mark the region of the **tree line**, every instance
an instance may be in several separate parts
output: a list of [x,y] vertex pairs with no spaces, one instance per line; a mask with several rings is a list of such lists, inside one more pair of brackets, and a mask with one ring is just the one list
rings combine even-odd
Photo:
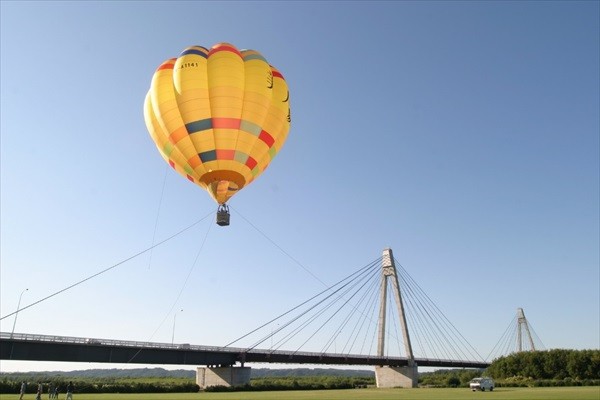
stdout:
[[493,378],[497,387],[542,386],[600,386],[600,350],[576,350],[557,349],[545,351],[531,351],[515,353],[495,359],[487,369],[483,370],[462,369],[440,370],[428,373],[420,374],[419,385],[429,387],[468,387],[470,380],[478,376],[489,376]]
[[[420,386],[431,387],[467,387],[471,379],[478,376],[491,376],[496,382],[496,386],[600,386],[600,350],[576,350],[554,349],[556,350],[521,352],[501,357],[493,361],[488,370],[468,369],[441,370],[420,374],[419,381]],[[73,380],[77,393],[136,393],[197,392],[200,386],[196,385],[194,371],[178,371],[175,377],[169,376],[170,371],[156,369],[144,370],[139,371],[123,370],[110,376],[104,371],[96,375],[88,371],[84,376],[67,372],[41,373],[0,373],[0,393],[18,393],[22,381],[28,382],[28,393],[35,393],[38,383],[42,383],[46,393],[49,386],[58,386],[61,393],[65,391],[68,381]],[[375,385],[375,380],[373,371],[353,370],[308,369],[290,370],[270,370],[257,369],[251,380],[250,384],[236,389],[218,387],[207,389],[213,391],[247,390],[252,391],[277,390],[316,390],[354,388]]]
[[545,351],[532,351],[516,353],[496,359],[487,370],[488,374],[496,379],[510,379],[521,378],[533,380],[561,380],[582,381],[591,380],[600,381],[600,350],[577,350],[556,349]]

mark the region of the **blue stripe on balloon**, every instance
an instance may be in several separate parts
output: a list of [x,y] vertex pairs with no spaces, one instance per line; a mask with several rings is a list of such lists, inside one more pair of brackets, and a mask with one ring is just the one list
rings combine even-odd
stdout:
[[204,152],[198,154],[203,164],[204,163],[211,161],[215,161],[217,159],[216,150],[212,150]]
[[191,54],[199,55],[205,58],[209,57],[208,56],[207,53],[203,52],[200,50],[194,48],[190,48],[182,52],[180,56]]
[[212,129],[212,122],[211,118],[207,118],[209,119],[198,120],[198,121],[191,122],[185,125],[187,130],[189,134],[200,132],[205,130]]

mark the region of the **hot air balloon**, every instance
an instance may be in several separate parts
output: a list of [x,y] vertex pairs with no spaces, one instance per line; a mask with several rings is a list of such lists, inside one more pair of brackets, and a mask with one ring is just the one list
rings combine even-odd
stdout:
[[267,62],[259,52],[252,50],[239,50],[229,43],[218,43],[210,49],[200,46],[187,47],[178,57],[163,62],[155,72],[145,100],[144,113],[145,122],[151,137],[165,161],[180,174],[192,182],[205,189],[218,204],[217,223],[222,226],[229,225],[229,209],[226,203],[233,196],[257,178],[268,166],[285,142],[291,123],[288,86],[281,73]]

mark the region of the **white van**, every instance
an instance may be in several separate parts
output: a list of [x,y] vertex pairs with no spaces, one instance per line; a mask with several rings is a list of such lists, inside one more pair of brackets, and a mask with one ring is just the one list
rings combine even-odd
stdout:
[[470,389],[473,391],[479,390],[484,391],[488,390],[493,392],[494,388],[494,382],[492,378],[484,377],[478,377],[470,381]]

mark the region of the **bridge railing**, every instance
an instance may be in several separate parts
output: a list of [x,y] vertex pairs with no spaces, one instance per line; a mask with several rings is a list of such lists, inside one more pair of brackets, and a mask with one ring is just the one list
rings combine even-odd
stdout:
[[[296,360],[303,358],[310,360],[334,361],[334,363],[344,360],[350,364],[356,363],[373,365],[381,363],[383,365],[392,365],[398,363],[404,363],[407,359],[403,357],[380,357],[372,355],[368,355],[298,351],[289,351],[279,350],[238,348],[226,347],[183,344],[119,340],[95,338],[32,334],[0,332],[0,339],[4,341],[11,340],[25,342],[40,342],[65,344],[128,347],[140,349],[148,349],[211,352],[212,353],[257,354],[262,362],[266,362],[270,359],[285,363],[287,359]],[[422,358],[414,360],[421,366],[458,366],[485,367],[484,363],[471,361],[460,361]]]
[[299,351],[292,351],[261,349],[253,349],[249,350],[245,348],[193,345],[189,344],[134,341],[95,338],[75,337],[51,335],[33,334],[0,332],[0,339],[9,339],[21,341],[29,341],[76,344],[115,346],[142,348],[171,349],[180,349],[213,352],[240,353],[265,353],[283,356],[301,356],[318,357],[322,356],[333,357],[350,357],[348,358],[359,357],[364,358],[365,355],[342,354],[315,352]]
[[175,349],[185,349],[205,351],[223,351],[227,352],[234,351],[241,351],[242,349],[227,348],[212,346],[204,346],[176,343],[143,342],[139,341],[115,340],[111,339],[75,337],[50,335],[32,334],[14,333],[0,332],[0,338],[5,340],[9,339],[23,341],[51,342],[55,343],[100,345],[113,346],[120,346],[140,348]]
[[[301,357],[305,357],[317,359],[319,358],[357,360],[355,359],[382,360],[394,361],[407,360],[403,357],[381,357],[370,355],[297,351],[292,351],[261,349],[253,349],[226,347],[184,344],[119,340],[96,338],[75,337],[51,335],[16,333],[0,332],[0,339],[7,340],[72,344],[83,345],[93,345],[127,347],[151,349],[172,350],[183,350],[209,352],[231,353],[240,354],[244,353],[249,354],[268,354],[274,356],[294,358]],[[416,360],[418,364],[427,365],[451,365],[457,362],[452,360],[423,358]],[[476,362],[466,362],[471,364]]]

